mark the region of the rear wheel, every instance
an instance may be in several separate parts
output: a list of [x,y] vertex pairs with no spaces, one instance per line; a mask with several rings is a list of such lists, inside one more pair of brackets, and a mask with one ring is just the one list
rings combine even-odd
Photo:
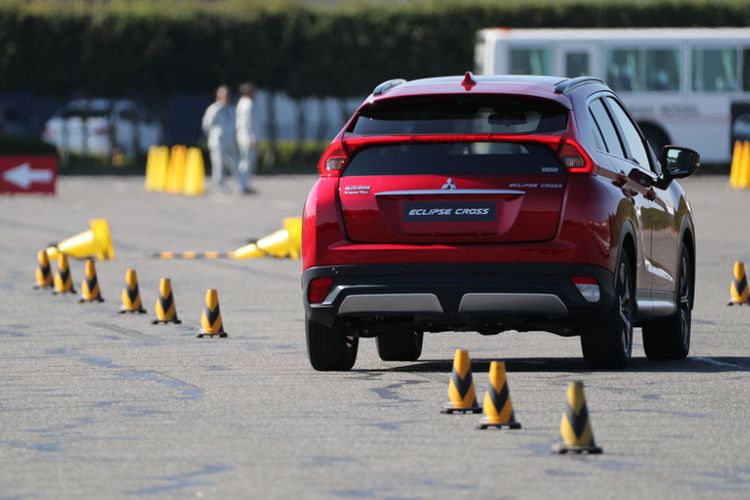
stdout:
[[327,327],[306,319],[306,334],[308,354],[312,367],[318,371],[349,371],[355,363],[358,349],[358,336],[347,330],[342,326]]
[[602,369],[611,369],[626,368],[632,352],[634,306],[634,283],[630,261],[627,254],[623,252],[618,263],[615,274],[615,301],[611,310],[605,319],[588,325],[581,330],[581,344],[585,361],[591,368]]
[[693,295],[691,283],[691,274],[692,269],[690,255],[684,243],[681,248],[680,269],[678,284],[679,301],[677,305],[677,311],[668,317],[648,323],[642,327],[644,347],[647,357],[652,360],[683,359],[688,355],[690,344]]
[[416,361],[421,354],[423,343],[423,333],[410,330],[395,330],[382,333],[376,339],[378,353],[382,361]]

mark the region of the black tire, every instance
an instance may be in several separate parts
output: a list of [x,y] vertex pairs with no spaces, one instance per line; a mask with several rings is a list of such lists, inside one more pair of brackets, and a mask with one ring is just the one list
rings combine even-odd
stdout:
[[354,366],[357,355],[359,337],[339,326],[328,327],[306,319],[306,334],[308,355],[313,368],[318,371],[348,371]]
[[621,369],[626,367],[631,356],[633,335],[635,285],[630,261],[627,254],[623,250],[616,268],[614,279],[615,299],[612,309],[605,319],[585,326],[581,332],[581,343],[584,359],[588,366],[594,369]]
[[645,324],[642,329],[644,348],[647,357],[651,360],[683,359],[688,356],[690,345],[691,325],[693,298],[693,290],[691,280],[692,267],[690,255],[686,246],[682,243],[680,258],[680,272],[678,282],[678,307],[676,312],[668,317]]
[[396,330],[382,333],[376,338],[377,348],[380,359],[384,361],[416,361],[420,357],[423,344],[423,333],[410,330]]

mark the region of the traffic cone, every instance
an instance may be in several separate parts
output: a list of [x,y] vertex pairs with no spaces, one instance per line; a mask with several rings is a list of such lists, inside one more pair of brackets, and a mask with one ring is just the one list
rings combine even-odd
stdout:
[[128,269],[126,272],[125,281],[125,287],[122,292],[121,296],[122,300],[122,304],[118,311],[120,313],[137,313],[142,314],[147,312],[142,306],[142,303],[140,295],[136,271],[132,269]]
[[750,188],[750,141],[744,141],[742,147],[742,152],[740,161],[738,178],[736,188],[743,189]]
[[565,410],[563,414],[560,427],[562,441],[554,450],[561,454],[570,453],[579,453],[598,454],[602,453],[602,449],[595,444],[585,400],[582,381],[570,382],[567,391],[567,397]]
[[57,257],[58,259],[57,265],[58,269],[54,279],[54,293],[58,293],[63,294],[68,293],[75,294],[76,290],[74,289],[67,256],[61,252]]
[[471,363],[468,351],[463,349],[457,349],[455,354],[452,373],[448,389],[448,394],[450,401],[440,412],[449,414],[456,413],[479,413],[483,410],[477,403],[471,368]]
[[733,270],[733,279],[730,285],[730,292],[731,300],[728,304],[729,306],[736,305],[750,304],[750,290],[749,290],[743,262],[736,261]]
[[96,219],[90,221],[90,229],[62,241],[47,248],[47,253],[50,258],[55,258],[61,253],[77,259],[83,259],[95,257],[99,260],[115,260],[115,254],[110,229],[106,219]]
[[740,164],[742,157],[742,153],[743,149],[741,141],[735,141],[733,151],[730,172],[730,187],[736,188],[739,186]]
[[187,155],[185,175],[183,190],[183,194],[187,196],[197,196],[202,195],[205,191],[205,170],[202,150],[196,147],[192,147],[187,149]]
[[284,228],[254,242],[239,248],[230,253],[233,259],[248,259],[266,256],[281,258],[289,258],[298,259],[301,253],[301,218],[295,217],[289,217],[284,219]]
[[168,172],[167,176],[166,191],[170,194],[181,194],[183,190],[183,183],[185,174],[186,154],[186,147],[182,145],[174,145],[171,150],[169,158]]
[[206,307],[201,318],[201,329],[197,336],[199,338],[206,336],[212,337],[216,336],[221,337],[227,337],[227,333],[223,330],[223,324],[218,299],[218,293],[216,289],[208,289],[205,297]]
[[80,303],[87,302],[104,302],[104,300],[101,296],[100,288],[98,282],[94,260],[90,258],[86,260],[85,267],[85,276],[81,286],[81,297],[79,300]]
[[520,429],[522,424],[516,422],[513,409],[506,377],[505,364],[504,362],[493,361],[490,366],[489,377],[489,386],[484,396],[483,411],[484,415],[477,424],[477,429],[497,428]]
[[149,149],[147,159],[145,175],[145,189],[150,192],[156,190],[157,165],[158,161],[158,148],[156,145],[152,145]]
[[50,267],[49,259],[46,250],[40,250],[37,255],[38,259],[38,266],[36,270],[36,284],[33,288],[40,289],[50,288],[53,287],[53,278]]
[[176,309],[173,298],[170,279],[166,278],[161,278],[159,289],[160,297],[156,300],[155,309],[156,319],[152,320],[152,324],[163,323],[172,323],[179,324],[182,322],[177,318]]

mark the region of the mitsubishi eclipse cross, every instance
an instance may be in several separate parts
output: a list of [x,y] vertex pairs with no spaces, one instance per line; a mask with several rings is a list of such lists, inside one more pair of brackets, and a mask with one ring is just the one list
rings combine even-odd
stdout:
[[316,370],[349,370],[354,366],[360,338],[375,338],[381,360],[414,361],[420,357],[424,332],[473,331],[490,336],[507,330],[526,331],[540,330],[580,339],[585,362],[594,369],[625,368],[631,356],[634,327],[641,326],[645,353],[652,360],[685,358],[689,351],[695,275],[695,232],[690,205],[676,178],[688,177],[700,163],[694,150],[667,145],[657,157],[617,95],[598,79],[531,76],[479,76],[467,75],[416,80],[390,80],[377,86],[329,145],[318,163],[320,177],[307,197],[303,217],[303,291],[309,359]]

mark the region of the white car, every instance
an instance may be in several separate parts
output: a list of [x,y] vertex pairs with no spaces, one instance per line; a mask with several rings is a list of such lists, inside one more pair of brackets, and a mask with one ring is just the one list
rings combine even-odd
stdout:
[[46,141],[56,146],[62,154],[70,153],[91,156],[111,156],[116,152],[120,152],[130,158],[136,153],[146,153],[151,146],[161,143],[163,139],[162,126],[153,114],[141,105],[131,100],[114,100],[99,98],[74,100],[61,107],[46,123],[42,138]]

